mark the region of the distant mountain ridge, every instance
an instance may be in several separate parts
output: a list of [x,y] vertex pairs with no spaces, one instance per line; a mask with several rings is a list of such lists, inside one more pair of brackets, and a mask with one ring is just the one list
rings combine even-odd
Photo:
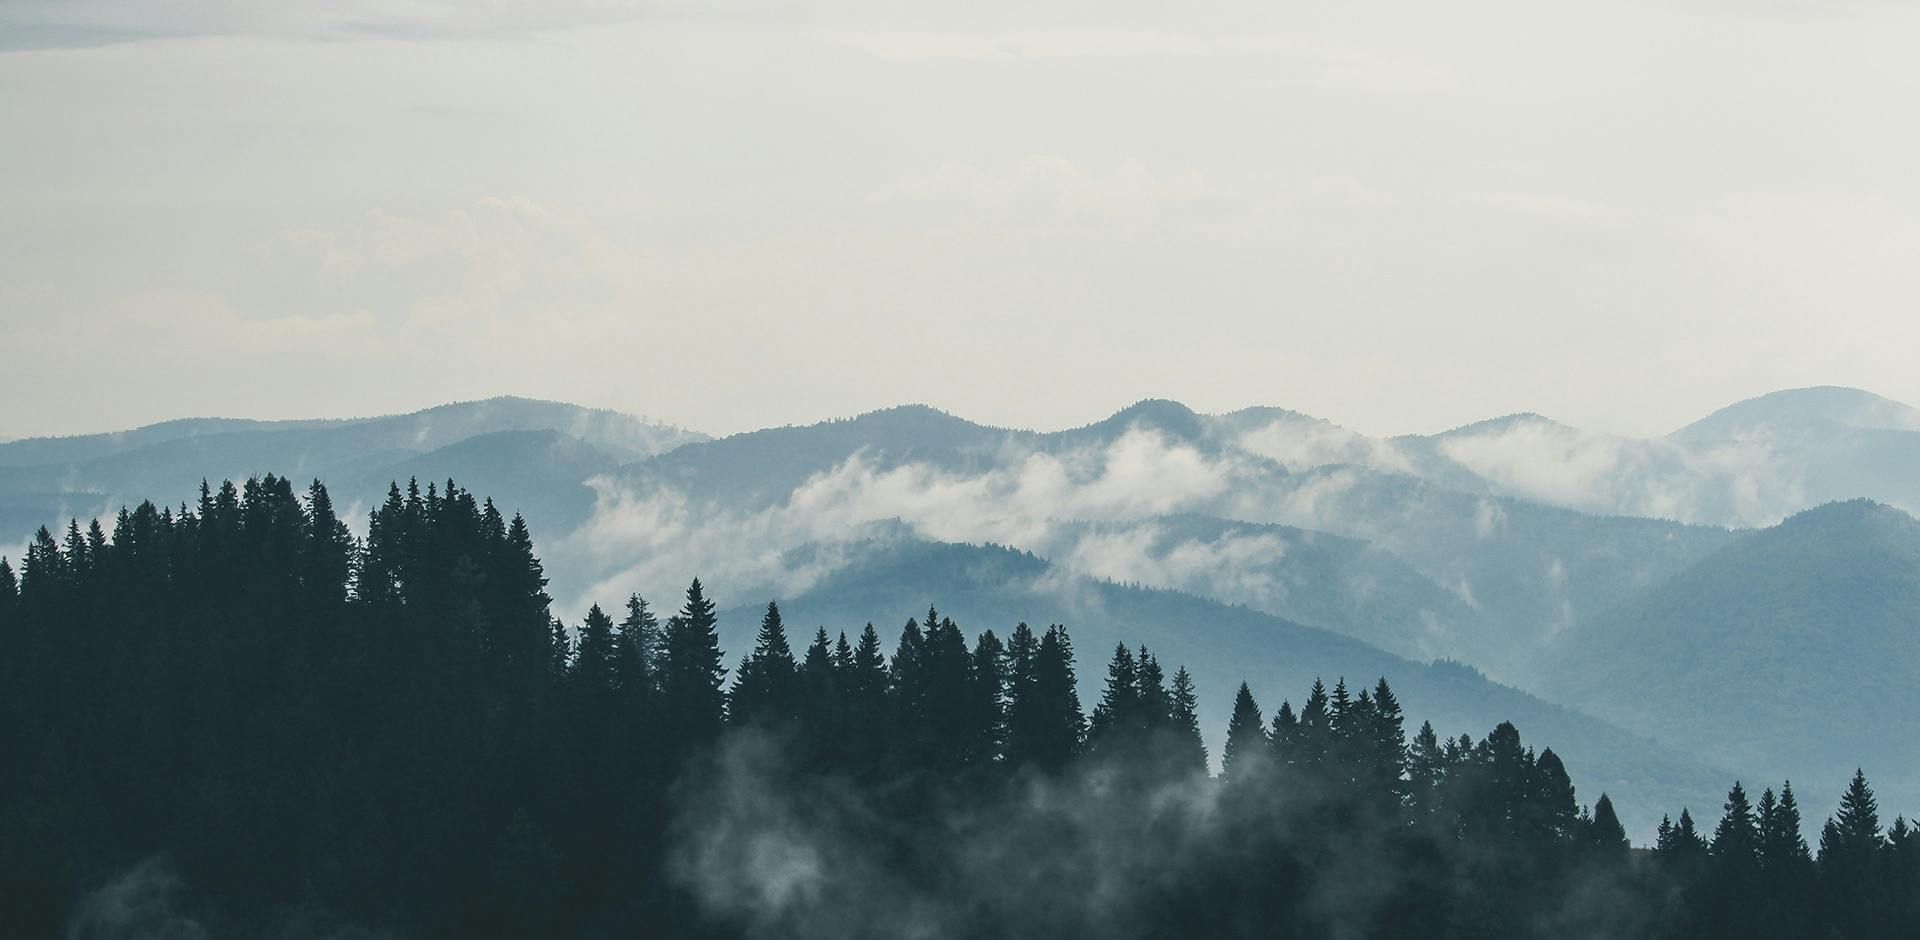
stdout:
[[[1800,549],[1841,538],[1797,515],[1832,498],[1868,497],[1892,507],[1920,506],[1920,437],[1912,408],[1853,389],[1800,389],[1738,403],[1659,439],[1593,434],[1524,412],[1432,434],[1377,439],[1295,411],[1264,407],[1206,416],[1170,400],[1148,399],[1084,426],[1049,432],[990,427],[920,404],[814,424],[762,429],[715,439],[612,412],[524,399],[493,399],[380,418],[285,423],[196,418],[113,434],[0,443],[0,556],[38,527],[106,513],[151,494],[189,492],[201,479],[269,472],[326,479],[341,510],[356,527],[392,481],[454,479],[530,520],[563,617],[635,591],[652,596],[697,574],[741,597],[782,599],[799,618],[875,616],[916,598],[954,607],[974,630],[1010,617],[1070,616],[1094,638],[1152,642],[1171,660],[1273,673],[1337,668],[1277,659],[1250,640],[1290,623],[1286,648],[1335,650],[1315,637],[1340,635],[1358,666],[1424,674],[1423,661],[1459,660],[1470,675],[1593,712],[1637,733],[1713,755],[1733,774],[1830,771],[1777,759],[1798,750],[1828,757],[1868,744],[1823,734],[1832,711],[1785,709],[1797,682],[1848,682],[1850,656],[1906,670],[1905,607],[1920,573],[1885,562],[1905,557],[1905,527],[1854,522],[1852,571],[1873,573],[1871,604],[1832,589],[1834,556]],[[1741,642],[1728,623],[1683,612],[1704,597],[1747,622],[1774,623],[1743,603],[1771,595],[1800,621],[1779,620],[1780,637],[1805,639],[1801,625],[1862,611],[1861,645],[1844,657],[1812,650],[1806,677],[1764,658],[1733,672],[1674,665],[1711,644]],[[1736,700],[1764,702],[1781,739],[1773,749],[1702,743],[1697,728],[1742,741],[1755,733],[1689,696],[1695,673]],[[1853,754],[1897,794],[1910,770],[1900,755]],[[991,544],[1031,553],[1032,573],[982,548]],[[1661,683],[1642,697],[1618,683],[1638,670]],[[981,571],[1013,578],[998,594]],[[1782,586],[1794,586],[1801,611],[1789,610]],[[1702,721],[1667,721],[1659,706]],[[1675,655],[1636,662],[1651,649]]]
[[[153,493],[191,492],[200,480],[273,472],[298,478],[325,478],[339,482],[342,505],[377,498],[387,480],[368,493],[354,488],[354,480],[371,487],[367,474],[397,473],[409,460],[501,432],[541,432],[564,435],[596,453],[593,473],[650,456],[706,436],[611,411],[522,398],[497,398],[439,406],[407,414],[338,420],[260,421],[218,418],[170,421],[124,432],[23,440],[0,445],[0,544],[14,544],[39,525],[59,525],[66,517],[105,514]],[[506,487],[501,498],[529,506],[550,502],[545,492],[557,484],[552,476],[543,476]],[[464,460],[435,460],[410,465],[458,476]],[[495,448],[552,447],[550,440],[498,438]],[[484,457],[472,446],[461,456],[482,461],[516,459],[504,455]],[[564,480],[561,485],[580,485],[582,478]]]
[[1904,805],[1920,798],[1920,759],[1910,747],[1875,750],[1884,742],[1920,738],[1920,526],[1920,521],[1899,510],[1862,499],[1822,506],[1741,537],[1620,608],[1569,631],[1551,650],[1542,681],[1561,700],[1665,741],[1686,740],[1695,751],[1732,767],[1799,779],[1839,779],[1869,761],[1888,799]]
[[[1245,679],[1269,715],[1286,699],[1297,708],[1315,677],[1331,685],[1342,676],[1356,692],[1385,675],[1412,719],[1410,733],[1427,719],[1441,735],[1483,737],[1498,721],[1511,720],[1528,738],[1564,753],[1584,801],[1608,791],[1638,839],[1649,837],[1661,807],[1716,800],[1725,772],[1592,718],[1489,680],[1470,667],[1449,663],[1424,664],[1403,659],[1344,635],[1181,592],[1153,590],[1076,577],[1031,554],[996,546],[971,546],[908,540],[868,545],[871,563],[849,566],[805,594],[779,600],[797,655],[818,625],[856,640],[863,625],[873,620],[889,651],[905,618],[923,617],[930,604],[962,625],[970,638],[989,628],[1004,638],[1016,622],[1067,624],[1072,635],[1083,702],[1097,702],[1107,660],[1117,642],[1150,647],[1168,671],[1185,664],[1198,681],[1201,724],[1210,752],[1218,757],[1234,689]],[[765,601],[758,597],[731,604],[721,613],[722,646],[735,658],[751,647]]]

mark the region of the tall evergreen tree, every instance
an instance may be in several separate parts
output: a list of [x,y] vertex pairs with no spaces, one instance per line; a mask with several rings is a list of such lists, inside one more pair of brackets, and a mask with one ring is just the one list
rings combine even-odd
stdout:
[[580,629],[572,660],[570,675],[576,687],[599,700],[615,689],[620,665],[612,619],[595,603],[587,613]]
[[1884,936],[1883,918],[1878,916],[1885,903],[1877,865],[1883,846],[1877,801],[1861,770],[1857,770],[1841,800],[1837,814],[1827,820],[1821,832],[1817,860],[1823,907],[1829,923],[1845,938]]
[[1608,868],[1617,868],[1625,865],[1629,857],[1630,843],[1609,796],[1603,792],[1594,805],[1586,830],[1583,843],[1589,857]]
[[[1417,818],[1430,818],[1437,814],[1439,807],[1439,791],[1446,768],[1446,755],[1430,722],[1423,722],[1410,745],[1408,755],[1408,782],[1409,800]],[[1597,804],[1594,815],[1598,818],[1599,810]],[[1607,808],[1611,813],[1611,803],[1607,801]]]
[[1071,641],[1064,627],[1056,624],[1048,628],[1033,651],[1030,680],[1019,686],[1010,704],[1009,721],[1008,762],[1016,766],[1030,764],[1044,770],[1059,770],[1079,750],[1085,731],[1085,721],[1078,695]]
[[977,638],[974,649],[971,676],[973,687],[969,697],[974,713],[970,724],[972,740],[967,763],[985,763],[997,761],[1003,756],[1007,733],[1007,701],[1009,690],[1007,651],[994,632],[988,628]]
[[634,592],[627,600],[626,615],[618,626],[616,637],[617,683],[630,707],[638,707],[650,701],[657,690],[657,667],[662,640],[657,619],[642,596]]
[[671,741],[682,749],[697,743],[708,741],[717,735],[723,720],[725,701],[723,683],[727,670],[722,664],[714,604],[706,596],[701,582],[696,577],[687,589],[685,602],[680,612],[669,620],[665,630],[661,668],[661,707]]
[[1101,701],[1096,704],[1089,724],[1088,743],[1090,751],[1099,752],[1112,746],[1126,747],[1125,740],[1131,737],[1137,740],[1140,707],[1135,658],[1125,643],[1119,643],[1107,667],[1107,678]]
[[1173,750],[1173,763],[1176,768],[1190,773],[1203,774],[1207,771],[1208,756],[1202,736],[1197,713],[1197,695],[1193,680],[1183,665],[1175,672],[1170,692],[1170,724],[1176,740]]
[[783,725],[796,719],[800,711],[797,664],[794,659],[777,603],[770,601],[763,616],[752,651],[744,656],[736,674],[729,705],[729,717],[736,724]]
[[1243,680],[1235,696],[1223,751],[1223,775],[1230,780],[1248,780],[1257,778],[1261,772],[1261,758],[1267,749],[1262,713],[1247,684]]

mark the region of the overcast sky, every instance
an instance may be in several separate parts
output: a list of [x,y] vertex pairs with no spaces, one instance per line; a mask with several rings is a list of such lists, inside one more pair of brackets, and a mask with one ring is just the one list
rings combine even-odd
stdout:
[[76,3],[5,0],[0,23],[0,436],[96,431],[198,413],[277,417],[371,414],[507,392],[619,408],[718,434],[922,400],[981,422],[1049,428],[1086,423],[1141,397],[1174,397],[1205,411],[1280,404],[1375,433],[1434,430],[1520,409],[1626,434],[1660,434],[1727,402],[1785,386],[1850,384],[1920,403],[1920,7],[1893,2],[1467,0],[1456,3],[712,3],[440,4]]

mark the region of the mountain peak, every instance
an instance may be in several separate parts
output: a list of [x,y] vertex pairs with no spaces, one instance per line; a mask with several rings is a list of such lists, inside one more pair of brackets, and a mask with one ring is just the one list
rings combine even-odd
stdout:
[[1838,429],[1920,431],[1920,409],[1861,389],[1839,386],[1814,386],[1773,392],[1729,405],[1673,433],[1675,437],[1734,437],[1759,432],[1801,431]]
[[1199,437],[1203,432],[1201,416],[1180,402],[1164,399],[1144,399],[1118,411],[1108,418],[1089,426],[1087,430],[1099,429],[1111,432],[1122,432],[1133,427],[1142,427],[1161,431],[1173,436],[1183,438]]
[[1526,427],[1549,429],[1570,429],[1568,426],[1535,412],[1519,412],[1511,414],[1477,421],[1442,432],[1434,436],[1439,438],[1496,433]]

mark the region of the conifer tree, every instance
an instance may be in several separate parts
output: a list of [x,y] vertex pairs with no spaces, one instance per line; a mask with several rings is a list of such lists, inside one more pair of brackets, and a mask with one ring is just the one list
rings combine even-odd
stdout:
[[1741,783],[1736,781],[1729,792],[1711,844],[1711,850],[1722,870],[1736,870],[1743,873],[1750,868],[1757,867],[1760,842],[1759,828],[1749,800]]
[[1170,724],[1176,740],[1173,750],[1173,766],[1179,771],[1203,775],[1207,770],[1208,757],[1202,736],[1197,713],[1197,696],[1193,680],[1183,665],[1175,672],[1170,692]]
[[352,566],[355,547],[351,533],[343,520],[338,517],[326,487],[316,478],[308,488],[306,536],[302,577],[306,604],[321,606],[329,610],[346,600],[347,586],[352,576]]
[[1884,935],[1877,913],[1884,904],[1877,868],[1884,842],[1880,829],[1877,801],[1862,772],[1857,768],[1836,814],[1825,822],[1820,837],[1817,861],[1824,912],[1829,922],[1846,938]]
[[1137,730],[1139,703],[1136,664],[1132,652],[1124,643],[1119,643],[1107,667],[1107,680],[1101,701],[1096,704],[1089,724],[1088,744],[1090,751],[1099,752],[1121,742]]
[[665,629],[661,673],[661,707],[670,740],[689,746],[710,741],[717,735],[723,721],[725,697],[722,687],[727,670],[722,664],[714,605],[706,596],[701,582],[696,577],[687,589],[685,602],[679,613],[670,619]]
[[799,712],[797,669],[777,603],[770,601],[763,616],[752,651],[744,656],[736,674],[729,705],[729,717],[733,723],[779,725],[795,720]]
[[556,686],[563,682],[570,672],[573,655],[573,641],[565,625],[557,618],[551,618],[548,625],[548,636],[549,640],[547,666],[551,684]]
[[1300,762],[1301,734],[1299,722],[1292,709],[1289,701],[1284,700],[1270,723],[1268,734],[1269,749],[1272,755],[1272,765],[1277,769],[1291,768]]
[[633,592],[627,600],[625,616],[618,626],[616,637],[616,681],[630,709],[642,707],[652,699],[657,689],[657,667],[661,643],[658,620],[642,596]]
[[0,630],[11,626],[11,616],[17,599],[18,587],[16,575],[8,559],[0,556]]
[[1812,861],[1809,849],[1802,833],[1802,819],[1790,780],[1783,784],[1777,803],[1770,788],[1763,793],[1758,822],[1760,829],[1759,859],[1763,867],[1786,876],[1790,880],[1800,880],[1809,869]]
[[1333,743],[1334,734],[1327,690],[1320,679],[1316,678],[1299,715],[1295,766],[1317,770],[1328,760]]
[[1050,625],[1039,641],[1032,656],[1032,678],[1021,687],[1011,703],[1008,751],[1008,762],[1013,765],[1030,764],[1046,771],[1059,770],[1080,749],[1085,730],[1085,720],[1077,692],[1072,644],[1063,626]]
[[1551,847],[1571,844],[1578,834],[1577,815],[1574,788],[1562,762],[1551,748],[1545,748],[1536,759],[1531,777],[1531,791],[1525,801],[1532,830],[1530,834],[1543,855],[1551,855]]
[[1243,680],[1235,696],[1223,751],[1223,776],[1230,780],[1252,780],[1261,774],[1261,759],[1268,746],[1262,714],[1247,684]]
[[[1423,722],[1408,750],[1408,781],[1409,799],[1417,817],[1431,817],[1437,813],[1439,789],[1446,769],[1446,755],[1430,722]],[[1597,819],[1600,810],[1596,805],[1595,814]],[[1611,802],[1606,806],[1611,813]]]
[[1403,709],[1384,676],[1376,683],[1367,715],[1365,765],[1368,776],[1367,785],[1381,796],[1381,801],[1392,807],[1405,803],[1408,797],[1408,787],[1403,777],[1406,773],[1407,753]]
[[968,695],[974,711],[971,723],[972,741],[967,763],[987,763],[999,760],[1003,754],[1007,732],[1008,667],[1006,650],[994,632],[988,628],[976,639],[971,672],[972,690]]
[[865,626],[856,646],[852,648],[840,680],[842,703],[847,722],[846,754],[854,770],[868,774],[876,772],[892,738],[894,727],[888,716],[891,680],[877,631],[869,621]]
[[1596,801],[1586,827],[1583,843],[1589,858],[1607,867],[1622,867],[1629,859],[1630,843],[1609,796],[1603,792]]
[[1703,918],[1718,932],[1734,936],[1753,936],[1760,932],[1762,921],[1758,918],[1761,886],[1759,825],[1743,786],[1736,780],[1723,805],[1723,814],[1716,828],[1710,848],[1712,860],[1708,906]]
[[1142,644],[1135,658],[1136,699],[1139,716],[1138,721],[1144,731],[1154,733],[1166,728],[1171,716],[1171,700],[1164,672],[1156,657]]
[[612,619],[595,603],[585,616],[574,651],[570,673],[574,685],[591,698],[598,699],[615,690],[619,665],[618,655]]

